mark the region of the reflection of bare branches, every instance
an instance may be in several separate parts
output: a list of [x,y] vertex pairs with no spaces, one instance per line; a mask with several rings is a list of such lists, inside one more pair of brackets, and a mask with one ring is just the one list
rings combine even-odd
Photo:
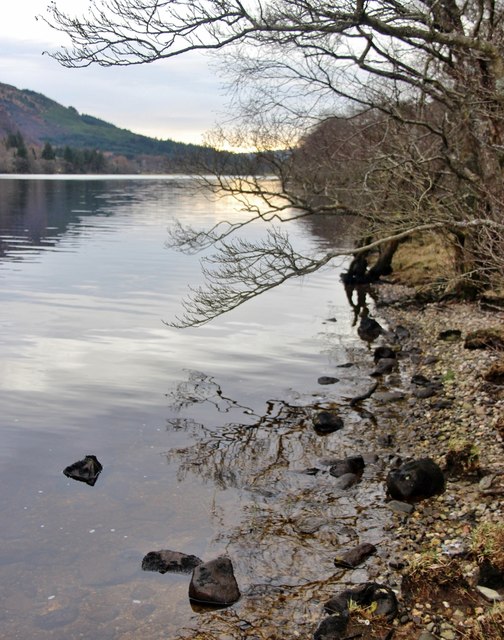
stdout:
[[172,450],[167,454],[170,459],[176,458],[180,460],[179,477],[184,477],[190,471],[195,471],[204,478],[211,479],[221,488],[231,486],[238,487],[259,488],[266,482],[278,481],[281,471],[302,460],[306,443],[314,436],[312,430],[304,428],[311,423],[312,413],[319,408],[319,404],[299,405],[283,400],[270,399],[260,414],[226,395],[214,378],[193,370],[186,381],[179,384],[174,392],[167,394],[173,401],[170,407],[178,412],[196,405],[208,405],[221,414],[237,410],[244,419],[219,426],[210,426],[197,421],[192,417],[178,416],[167,421],[168,429],[186,429],[191,431],[196,440],[195,444],[188,447]]
[[207,402],[211,404],[221,413],[227,413],[233,408],[241,409],[246,414],[255,414],[251,409],[240,404],[231,398],[224,395],[220,385],[216,382],[212,376],[208,376],[200,371],[188,371],[189,376],[187,381],[179,383],[175,391],[168,393],[166,397],[174,399],[170,407],[177,411],[195,404],[201,404]]

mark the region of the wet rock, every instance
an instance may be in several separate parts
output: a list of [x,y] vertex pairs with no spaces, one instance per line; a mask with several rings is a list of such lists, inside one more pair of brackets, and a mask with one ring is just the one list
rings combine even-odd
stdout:
[[77,607],[70,606],[66,607],[57,608],[44,614],[36,616],[34,622],[36,627],[42,630],[49,631],[65,626],[74,622],[79,617],[79,611]]
[[393,512],[401,514],[411,514],[414,510],[413,505],[396,500],[392,500],[386,504]]
[[386,480],[388,493],[392,498],[401,500],[402,499],[423,498],[432,496],[443,492],[445,488],[445,480],[443,472],[437,464],[430,458],[424,458],[403,463],[400,467],[389,472]]
[[370,375],[373,377],[378,377],[382,375],[386,375],[391,373],[396,370],[397,370],[398,366],[397,360],[394,358],[381,358],[377,363],[376,367]]
[[199,565],[194,568],[189,588],[189,599],[197,602],[217,606],[225,606],[235,603],[240,597],[240,592],[235,578],[232,564],[230,559],[224,556],[222,556],[210,561]]
[[344,611],[336,613],[324,619],[320,624],[313,636],[314,640],[341,640],[344,636],[348,621],[349,615],[348,610],[344,610]]
[[461,331],[457,329],[446,329],[448,330],[441,331],[438,335],[438,340],[450,342],[455,342],[461,340]]
[[365,466],[364,460],[361,455],[355,455],[344,459],[334,460],[328,472],[333,476],[338,478],[346,474],[361,474]]
[[321,411],[316,417],[313,424],[315,431],[321,434],[328,434],[343,428],[344,424],[342,419],[336,412],[326,411]]
[[481,329],[468,333],[463,346],[468,349],[490,349],[504,350],[504,327],[491,327],[493,328]]
[[376,553],[376,547],[370,543],[362,543],[348,551],[341,556],[337,556],[334,561],[335,566],[345,568],[354,568],[358,566],[372,554]]
[[322,376],[317,379],[318,384],[323,385],[330,385],[339,382],[339,379],[335,377],[327,376]]
[[323,518],[314,516],[303,516],[305,517],[300,517],[293,522],[294,526],[299,533],[309,535],[313,534],[319,530],[323,526],[327,524],[327,520]]
[[86,455],[84,459],[74,463],[63,470],[63,474],[67,477],[87,484],[91,486],[94,486],[103,468],[101,464],[94,455]]
[[375,363],[382,359],[396,359],[397,355],[395,350],[388,346],[384,345],[376,348],[373,353],[373,358]]
[[344,490],[349,488],[355,484],[360,481],[360,476],[356,474],[352,473],[347,473],[338,478],[335,484],[335,488]]
[[403,392],[399,391],[390,391],[386,392],[380,392],[375,394],[374,397],[376,400],[382,403],[387,403],[396,402],[404,399],[405,396]]
[[337,365],[338,368],[350,368],[356,365],[353,364],[355,363],[350,362],[346,362],[348,363],[345,363]]
[[395,618],[398,612],[398,608],[397,599],[392,589],[386,586],[375,583],[364,583],[356,588],[346,590],[332,598],[324,604],[325,611],[330,614],[334,614],[341,613],[348,610],[348,606],[351,601],[362,607],[369,607],[373,606],[373,616],[385,616],[389,621]]
[[194,568],[202,563],[201,559],[193,555],[188,555],[179,552],[168,550],[162,550],[158,551],[152,551],[146,554],[142,561],[142,569],[145,571],[156,571],[162,574],[167,572],[186,573],[190,573]]
[[377,339],[383,330],[380,324],[374,319],[370,317],[367,314],[363,314],[360,321],[357,331],[358,334],[361,339],[367,342],[372,342]]
[[[354,397],[350,399],[350,406],[354,407],[360,402],[369,398],[375,392],[379,385],[377,381],[365,392]],[[360,409],[361,413],[366,410]]]

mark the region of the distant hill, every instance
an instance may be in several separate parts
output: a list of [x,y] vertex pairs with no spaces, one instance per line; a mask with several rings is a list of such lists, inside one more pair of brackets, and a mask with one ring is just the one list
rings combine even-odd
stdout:
[[167,140],[158,140],[122,129],[91,115],[81,114],[73,107],[65,107],[42,94],[29,90],[20,90],[10,85],[0,83],[0,140],[5,138],[10,134],[20,132],[27,145],[43,146],[47,142],[54,146],[62,147],[67,146],[77,149],[97,149],[102,152],[123,155],[129,158],[143,155],[152,156],[171,156],[186,157],[202,151],[203,147]]

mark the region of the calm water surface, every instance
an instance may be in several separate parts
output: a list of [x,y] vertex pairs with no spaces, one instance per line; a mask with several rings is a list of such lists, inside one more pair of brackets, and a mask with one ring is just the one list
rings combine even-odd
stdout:
[[[166,249],[167,229],[173,217],[203,228],[222,218],[237,216],[231,203],[211,201],[195,190],[191,179],[173,178],[147,179],[0,179],[0,337],[2,348],[0,363],[0,470],[1,500],[0,541],[0,620],[2,639],[169,638],[198,619],[187,601],[188,576],[141,572],[141,558],[149,551],[167,547],[209,559],[226,552],[233,558],[241,589],[255,583],[289,582],[292,561],[306,562],[307,580],[312,569],[308,558],[293,558],[293,542],[247,539],[252,509],[256,515],[271,495],[294,481],[285,473],[314,463],[305,456],[335,452],[333,440],[317,438],[304,423],[307,405],[355,393],[351,372],[335,387],[320,387],[317,377],[336,374],[336,365],[347,361],[358,345],[336,267],[288,284],[199,329],[175,330],[162,323],[175,317],[188,286],[201,282],[198,258]],[[105,467],[94,488],[65,478],[62,469],[92,452]],[[301,222],[293,228],[294,245],[301,250],[326,246],[328,236]],[[248,229],[249,237],[259,237],[265,230],[260,224]]]

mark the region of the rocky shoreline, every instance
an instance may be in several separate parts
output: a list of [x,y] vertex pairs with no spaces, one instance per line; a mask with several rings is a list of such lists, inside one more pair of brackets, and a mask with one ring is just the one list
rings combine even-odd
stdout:
[[[377,301],[376,317],[383,329],[372,338],[368,351],[355,352],[351,379],[365,391],[345,400],[297,412],[290,432],[306,439],[307,469],[278,469],[279,479],[296,472],[299,481],[266,491],[263,502],[254,505],[253,526],[239,532],[229,548],[239,581],[253,558],[265,572],[276,570],[276,557],[292,556],[291,575],[263,574],[263,583],[239,585],[243,596],[232,608],[199,614],[193,627],[179,637],[193,640],[314,638],[318,640],[458,640],[498,640],[504,637],[504,530],[502,497],[504,493],[503,437],[504,431],[504,311],[487,311],[466,302],[415,304],[411,290],[399,285],[378,285],[373,295]],[[386,489],[390,472],[409,460],[430,459],[444,471],[445,485],[422,499],[392,499]],[[468,348],[467,336],[489,328],[501,333],[502,345],[498,339]],[[317,457],[317,442],[323,442],[329,457]],[[380,353],[384,358],[376,358],[377,347],[388,347]]]
[[[444,469],[447,480],[446,492],[415,504],[411,513],[399,513],[394,516],[394,537],[390,546],[389,570],[383,577],[398,586],[402,609],[394,637],[427,640],[438,638],[449,640],[466,637],[492,640],[503,638],[504,608],[495,602],[503,601],[502,565],[499,576],[485,577],[486,560],[477,540],[478,531],[484,536],[487,547],[504,544],[503,527],[504,465],[503,460],[504,412],[504,345],[493,344],[490,348],[467,349],[467,336],[478,331],[498,328],[504,335],[504,316],[502,312],[486,311],[473,304],[458,302],[417,306],[411,304],[411,290],[398,286],[383,285],[379,292],[379,314],[391,330],[399,326],[407,330],[399,351],[399,373],[391,374],[389,382],[405,394],[399,425],[395,425],[393,449],[401,458],[430,456]],[[442,382],[433,394],[418,395],[414,381],[419,377]],[[392,427],[384,416],[381,421],[382,428]],[[490,618],[498,623],[485,628]]]

